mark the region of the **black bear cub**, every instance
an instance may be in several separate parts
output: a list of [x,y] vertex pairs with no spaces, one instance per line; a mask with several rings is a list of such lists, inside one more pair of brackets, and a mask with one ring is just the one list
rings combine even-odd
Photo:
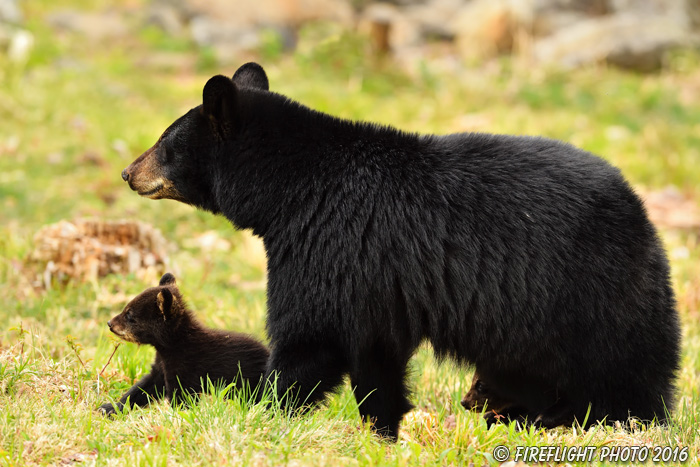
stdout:
[[465,409],[470,410],[481,411],[485,407],[490,411],[495,412],[499,412],[511,405],[510,401],[500,396],[488,383],[483,380],[477,372],[475,372],[472,381],[471,387],[462,400],[461,404]]
[[[512,400],[503,396],[498,389],[482,377],[477,370],[473,376],[471,387],[461,401],[461,405],[467,410],[478,411],[485,411],[484,416],[488,426],[501,421],[517,421],[523,424],[530,423],[538,427],[553,427],[541,415],[537,414],[528,420],[529,413],[527,407],[515,405]],[[575,420],[569,414],[570,406],[565,403],[560,403],[558,407],[560,415],[556,422],[564,424],[571,424]]]
[[155,346],[156,356],[150,372],[139,381],[122,396],[116,406],[110,403],[103,404],[99,409],[108,415],[122,409],[128,400],[132,406],[146,406],[151,401],[165,397],[174,405],[183,402],[183,393],[194,396],[204,391],[208,380],[215,384],[227,385],[235,382],[238,389],[243,388],[246,384],[254,388],[260,381],[265,372],[269,351],[263,344],[250,336],[230,331],[211,329],[202,325],[188,308],[178,289],[173,275],[167,272],[161,279],[158,287],[149,288],[133,299],[120,314],[111,319],[108,324],[111,331],[126,341]]

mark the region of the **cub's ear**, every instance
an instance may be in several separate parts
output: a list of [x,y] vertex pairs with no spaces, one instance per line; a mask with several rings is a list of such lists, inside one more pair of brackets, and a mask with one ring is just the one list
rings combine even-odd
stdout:
[[160,290],[157,296],[157,304],[160,311],[163,316],[163,319],[166,320],[171,316],[172,306],[175,298],[167,288],[163,288],[165,289]]
[[231,79],[221,75],[211,77],[205,85],[203,91],[203,102],[202,111],[205,116],[209,118],[215,128],[222,136],[226,136],[235,126],[236,110],[235,112],[237,92],[236,86]]
[[232,79],[235,84],[241,87],[246,87],[269,91],[269,81],[263,68],[258,63],[250,62],[241,66],[235,73]]
[[160,280],[159,285],[160,286],[174,285],[176,284],[176,280],[173,274],[172,274],[168,272],[163,275]]

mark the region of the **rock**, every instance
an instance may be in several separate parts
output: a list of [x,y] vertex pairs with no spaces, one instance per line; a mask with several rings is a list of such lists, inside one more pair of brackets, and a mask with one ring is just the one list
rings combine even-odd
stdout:
[[486,57],[517,51],[527,51],[533,39],[546,36],[581,21],[602,15],[610,11],[608,0],[474,0],[453,15],[451,30],[455,31],[458,47],[463,56],[472,57]]
[[229,61],[238,58],[239,53],[257,49],[262,43],[262,39],[265,32],[272,30],[278,33],[286,45],[295,43],[295,29],[304,22],[314,20],[326,20],[337,21],[349,26],[353,22],[354,13],[350,4],[344,0],[258,0],[254,2],[223,0],[158,0],[153,3],[149,17],[150,21],[167,31],[179,31],[181,25],[189,28],[190,35],[199,46],[212,48],[220,61]]
[[158,0],[152,5],[152,10],[170,8],[189,21],[197,17],[206,17],[231,25],[252,27],[256,26],[287,25],[297,25],[309,20],[326,20],[339,21],[349,25],[352,21],[354,13],[350,4],[344,0],[258,0],[254,2],[225,0]]
[[33,47],[35,40],[32,33],[22,28],[23,16],[18,6],[17,0],[0,0],[0,51],[5,52],[10,61],[16,63],[22,63],[26,62]]
[[584,20],[601,16],[611,12],[611,7],[608,0],[531,0],[533,4],[532,8],[528,13],[527,18],[531,32],[534,37],[544,37],[562,29]]
[[[515,53],[536,57],[539,62],[561,62],[566,67],[577,66],[593,61],[602,61],[637,70],[652,70],[662,65],[664,56],[669,49],[688,44],[686,32],[700,25],[700,1],[692,0],[387,0],[380,2],[369,0],[257,0],[253,2],[230,0],[153,0],[147,21],[174,35],[189,33],[195,42],[203,47],[211,47],[221,60],[237,59],[241,52],[257,49],[263,44],[266,31],[274,30],[290,49],[296,42],[296,32],[303,23],[316,20],[337,22],[346,28],[355,26],[355,9],[359,12],[359,29],[370,37],[376,50],[383,53],[391,51],[397,56],[418,52],[429,40],[455,42],[461,56],[485,58],[506,53]],[[90,30],[73,19],[58,18],[58,24],[72,23],[75,30]],[[640,23],[650,21],[652,31],[650,35]],[[103,35],[117,26],[99,27]],[[621,37],[616,37],[615,28],[619,28]]]
[[422,39],[419,26],[414,20],[405,15],[401,9],[394,5],[388,3],[380,2],[371,5],[363,11],[359,24],[360,31],[371,34],[374,47],[381,52],[386,52],[390,50],[395,52],[401,49],[417,45],[421,43]]
[[164,4],[162,5],[153,6],[149,11],[146,18],[146,23],[158,27],[168,34],[175,36],[181,36],[186,29],[187,23],[187,19],[182,11],[171,5]]
[[23,63],[27,60],[35,42],[33,34],[28,31],[13,25],[0,23],[0,51],[5,52],[10,61],[17,63]]
[[533,56],[538,63],[555,63],[565,68],[572,68],[590,63],[603,62],[638,71],[647,72],[659,69],[663,64],[666,53],[670,50],[692,44],[693,40],[686,29],[671,17],[631,13],[619,13],[604,18],[582,21],[539,41],[534,45]]
[[193,40],[200,46],[218,46],[234,50],[243,50],[252,49],[258,46],[260,42],[260,36],[257,28],[252,26],[240,25],[233,25],[230,21],[216,19],[210,16],[202,15],[192,19],[190,23],[190,30]]
[[83,12],[75,10],[63,10],[48,15],[48,23],[56,29],[82,34],[91,40],[98,41],[123,37],[129,34],[129,30],[122,15],[114,11],[90,12]]
[[454,20],[458,47],[463,57],[490,57],[498,54],[515,52],[534,57],[536,62],[556,64],[565,68],[576,67],[590,63],[601,62],[642,72],[652,71],[662,67],[667,52],[675,48],[693,45],[696,41],[691,34],[693,13],[698,7],[695,0],[475,0],[461,10]]
[[0,23],[8,23],[19,24],[22,22],[23,18],[22,14],[18,6],[18,0],[0,0]]
[[[385,0],[383,3],[394,5],[400,7],[415,5],[421,5],[425,3],[425,0]],[[360,9],[366,8],[370,5],[377,2],[374,0],[350,0],[354,5]]]
[[[692,30],[700,25],[700,1],[696,0],[609,0],[611,7],[611,11],[615,13],[626,13],[651,16],[652,17],[664,17],[675,22],[684,30]],[[696,28],[694,32],[700,32]]]
[[34,37],[28,30],[18,29],[11,34],[7,51],[7,55],[10,60],[16,63],[22,63],[26,62],[33,47],[35,42]]
[[469,3],[464,0],[433,0],[422,4],[415,5],[404,8],[405,14],[419,26],[421,36],[426,39],[445,39],[452,40],[456,34],[455,26],[453,20],[455,13],[461,10],[464,6]]
[[650,191],[642,189],[636,189],[643,200],[650,219],[657,227],[668,229],[689,230],[700,232],[700,210],[696,201],[680,192],[677,187],[668,187],[662,190]]
[[657,15],[665,15],[672,11],[681,12],[685,10],[688,3],[691,3],[696,0],[609,0],[612,11],[618,13],[624,12],[631,13]]
[[499,54],[512,52],[515,46],[516,38],[522,30],[529,29],[528,23],[531,12],[525,2],[519,2],[515,0],[474,0],[455,15],[452,26],[456,33],[457,48],[462,56],[470,58],[481,58],[492,57]]

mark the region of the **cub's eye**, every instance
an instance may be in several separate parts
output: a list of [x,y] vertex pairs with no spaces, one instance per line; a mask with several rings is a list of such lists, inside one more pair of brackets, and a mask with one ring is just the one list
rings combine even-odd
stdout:
[[477,382],[475,386],[476,391],[481,392],[482,392],[485,390],[484,386],[481,381],[477,381]]
[[125,316],[126,321],[132,323],[134,322],[134,318],[132,312],[130,311],[128,311]]

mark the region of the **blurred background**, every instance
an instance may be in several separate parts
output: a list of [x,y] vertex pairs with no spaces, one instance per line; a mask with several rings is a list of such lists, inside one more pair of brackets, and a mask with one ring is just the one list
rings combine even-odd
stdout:
[[[173,201],[152,201],[136,196],[119,177],[123,168],[152,145],[171,122],[200,102],[203,84],[214,74],[232,75],[241,64],[254,59],[268,72],[271,89],[313,108],[344,118],[374,121],[414,132],[447,133],[468,131],[538,135],[564,140],[595,153],[619,167],[645,201],[651,217],[659,228],[672,261],[673,279],[684,327],[684,360],[680,377],[681,407],[696,407],[700,382],[700,246],[700,0],[397,0],[389,3],[364,0],[113,0],[0,0],[0,388],[10,407],[23,401],[41,408],[47,391],[60,399],[66,387],[97,383],[90,391],[70,393],[82,404],[75,417],[90,417],[92,408],[130,385],[152,360],[152,349],[122,346],[111,361],[114,344],[105,324],[134,295],[155,284],[163,271],[173,271],[192,307],[207,324],[264,336],[266,256],[259,240],[244,232],[235,232],[227,221]],[[434,365],[430,351],[423,348],[413,363],[414,400],[419,409],[453,422],[469,380],[466,370]],[[29,438],[9,417],[0,426],[6,444],[0,446],[19,460]],[[688,443],[696,442],[697,409],[684,410],[682,429]],[[49,442],[26,456],[41,462],[65,455]],[[21,357],[30,340],[36,352],[28,367]],[[65,429],[64,419],[50,429],[59,436]],[[473,443],[471,430],[463,430],[465,447]],[[36,413],[27,405],[17,405],[19,413]],[[356,411],[350,411],[349,426],[356,427]],[[102,442],[99,434],[87,436],[94,445]]]
[[[164,252],[149,254],[148,249],[111,251],[112,259],[95,258],[96,253],[81,252],[83,264],[69,264],[75,252],[64,245],[38,245],[32,238],[42,226],[88,217],[142,221],[155,226],[178,248],[222,247],[231,231],[225,222],[173,202],[154,203],[134,196],[119,178],[122,168],[151,145],[172,120],[199,103],[202,86],[212,74],[231,74],[245,61],[258,60],[268,72],[272,89],[319,110],[346,118],[376,121],[410,131],[443,133],[473,131],[542,135],[567,141],[603,156],[621,168],[647,200],[657,222],[689,231],[698,227],[696,194],[700,173],[700,0],[398,0],[389,3],[366,0],[114,0],[30,1],[0,0],[0,228],[5,230],[0,246],[13,275],[24,270],[33,249],[44,248],[33,257],[44,277],[30,279],[33,288],[50,288],[53,279],[95,280],[112,272],[132,273],[150,267],[152,274],[171,266]],[[263,281],[264,252],[247,244],[254,267],[227,267],[221,270],[242,280]],[[83,238],[85,227],[62,225],[42,232],[38,238]],[[131,233],[112,234],[125,244],[137,242],[142,228],[131,226]],[[214,272],[205,261],[180,269]]]

